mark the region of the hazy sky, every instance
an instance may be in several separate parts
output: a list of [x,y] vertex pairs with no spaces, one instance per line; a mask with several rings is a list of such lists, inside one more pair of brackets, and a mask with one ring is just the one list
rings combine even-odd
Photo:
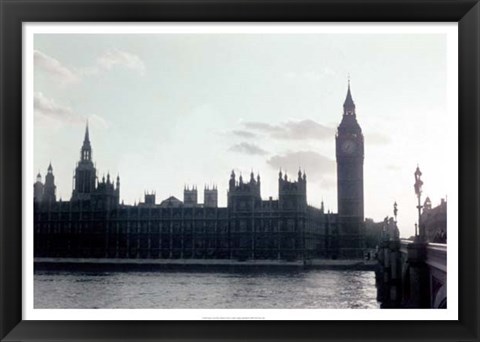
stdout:
[[278,172],[280,167],[295,178],[299,167],[307,173],[308,203],[318,208],[323,198],[327,210],[337,211],[336,186],[335,131],[341,119],[349,74],[359,122],[365,137],[365,215],[378,221],[392,214],[393,202],[398,201],[400,234],[406,237],[412,234],[416,215],[413,174],[418,162],[423,173],[424,191],[436,206],[448,194],[446,165],[454,163],[445,152],[452,143],[449,132],[451,118],[447,117],[447,51],[446,36],[442,34],[159,34],[153,35],[59,34],[36,34],[34,42],[34,176],[39,170],[43,177],[51,160],[54,171],[58,196],[67,201],[71,197],[73,172],[79,156],[88,117],[93,154],[99,177],[108,172],[121,177],[121,199],[130,204],[143,199],[144,190],[155,190],[158,202],[172,195],[182,200],[184,184],[197,185],[202,203],[204,184],[219,186],[219,205],[225,205],[228,180],[232,169],[248,178],[252,169],[261,176],[263,198],[278,197]]

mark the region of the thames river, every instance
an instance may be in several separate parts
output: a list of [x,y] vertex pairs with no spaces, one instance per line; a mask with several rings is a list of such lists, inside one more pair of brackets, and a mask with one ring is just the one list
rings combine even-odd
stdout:
[[285,270],[265,271],[253,270],[231,271],[216,271],[208,270],[191,272],[162,270],[157,272],[146,272],[134,271],[126,272],[36,271],[34,278],[34,308],[125,308],[161,309],[184,308],[221,309],[282,309],[295,308],[299,309],[326,308],[379,308],[376,298],[375,277],[373,271],[315,270]]

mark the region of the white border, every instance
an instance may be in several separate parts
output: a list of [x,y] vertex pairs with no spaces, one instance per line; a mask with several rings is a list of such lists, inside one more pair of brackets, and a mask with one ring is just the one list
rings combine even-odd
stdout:
[[[84,309],[80,310],[68,309],[33,309],[33,200],[33,188],[30,184],[33,167],[33,66],[34,34],[44,33],[69,34],[83,33],[94,34],[232,34],[240,33],[245,34],[317,34],[321,33],[356,34],[383,34],[400,33],[407,34],[430,33],[446,33],[448,50],[447,63],[447,74],[448,114],[451,119],[450,141],[458,142],[458,23],[327,23],[165,23],[157,24],[139,23],[123,24],[101,23],[23,23],[23,129],[22,208],[23,212],[22,235],[23,244],[22,259],[22,270],[23,274],[22,291],[23,295],[22,320],[191,320],[206,319],[244,320],[253,319],[284,320],[458,320],[458,236],[452,233],[458,225],[458,168],[453,168],[453,177],[447,181],[449,193],[447,224],[449,228],[449,234],[447,266],[448,298],[448,310],[432,310],[410,309],[377,310],[373,309],[270,309],[266,310],[236,309],[209,310],[205,309]],[[458,165],[458,143],[452,145],[445,154],[450,156],[452,164]]]

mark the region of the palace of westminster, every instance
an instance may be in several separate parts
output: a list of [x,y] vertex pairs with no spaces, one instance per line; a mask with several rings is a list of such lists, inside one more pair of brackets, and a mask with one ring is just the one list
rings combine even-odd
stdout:
[[262,200],[260,177],[251,174],[249,180],[244,180],[232,171],[229,182],[227,207],[217,207],[218,188],[205,188],[203,204],[198,203],[197,188],[185,188],[183,201],[171,196],[157,205],[155,194],[145,194],[144,202],[133,205],[120,204],[120,177],[97,179],[97,172],[92,159],[92,150],[87,126],[78,164],[75,171],[73,192],[70,201],[57,200],[53,170],[50,164],[43,184],[40,173],[34,186],[34,257],[129,258],[155,258],[230,259],[243,260],[252,259],[305,260],[313,258],[359,258],[363,256],[364,235],[363,178],[364,138],[356,117],[355,106],[349,86],[343,108],[343,114],[336,136],[337,185],[338,213],[324,212],[323,203],[320,209],[307,204],[307,179],[305,173],[298,172],[296,179],[290,179],[280,171],[278,178],[278,199]]

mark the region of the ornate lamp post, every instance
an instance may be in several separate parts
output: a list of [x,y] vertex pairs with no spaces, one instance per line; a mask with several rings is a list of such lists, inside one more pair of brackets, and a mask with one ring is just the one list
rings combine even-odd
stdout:
[[416,240],[420,242],[423,242],[425,237],[424,234],[424,228],[422,224],[421,223],[421,211],[422,207],[421,202],[421,197],[423,181],[421,179],[422,173],[417,164],[417,167],[415,173],[414,172],[415,180],[414,188],[418,199],[418,203],[417,207],[418,211],[418,219],[419,235],[416,234]]
[[397,223],[397,216],[398,210],[396,201],[395,200],[393,207],[394,207],[393,214],[394,212],[395,223]]
[[414,188],[418,199],[418,203],[417,207],[418,211],[418,235],[416,234],[414,243],[407,244],[407,261],[410,266],[410,279],[409,283],[410,293],[407,306],[419,308],[426,308],[430,306],[429,283],[429,271],[425,262],[426,258],[426,249],[425,228],[421,219],[421,211],[422,207],[421,202],[421,197],[423,181],[421,179],[422,173],[417,165],[415,173],[414,172],[415,180]]
[[397,222],[397,216],[398,210],[396,201],[395,200],[393,207],[394,207],[393,211],[394,215],[394,223],[393,232],[394,240],[398,240],[399,238],[399,232]]

